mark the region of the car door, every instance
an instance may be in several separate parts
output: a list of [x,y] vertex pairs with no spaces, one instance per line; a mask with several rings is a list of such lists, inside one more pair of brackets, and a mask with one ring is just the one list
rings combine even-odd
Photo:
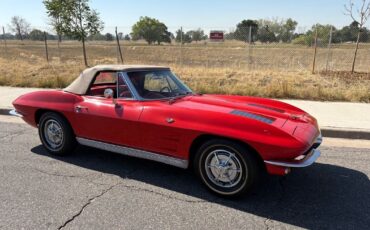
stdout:
[[[134,146],[140,136],[138,132],[138,120],[142,111],[142,107],[140,102],[133,100],[131,92],[128,88],[123,75],[116,72],[99,72],[89,89],[87,95],[81,96],[83,100],[75,104],[75,111],[78,130],[75,130],[79,137],[114,144],[128,146]],[[111,88],[114,92],[114,98],[108,98],[104,97],[104,91]]]

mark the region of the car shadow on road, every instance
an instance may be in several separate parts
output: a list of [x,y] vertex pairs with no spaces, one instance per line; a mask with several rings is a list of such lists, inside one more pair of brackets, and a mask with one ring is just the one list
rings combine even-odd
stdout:
[[268,176],[260,187],[247,196],[237,199],[226,199],[218,197],[207,191],[189,170],[184,170],[154,162],[124,156],[83,146],[78,147],[73,155],[66,157],[56,157],[47,153],[41,145],[30,150],[37,154],[53,158],[77,166],[143,182],[166,189],[238,210],[266,218],[265,222],[266,226],[274,226],[276,221],[299,227],[311,229],[323,228],[348,229],[370,229],[370,185],[369,178],[361,172],[339,166],[317,163],[310,167],[292,172],[289,176],[285,177]]

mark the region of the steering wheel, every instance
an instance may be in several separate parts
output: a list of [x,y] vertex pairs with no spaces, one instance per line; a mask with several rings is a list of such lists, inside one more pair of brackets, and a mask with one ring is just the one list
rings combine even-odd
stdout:
[[167,92],[170,92],[170,88],[166,86],[160,89],[160,93],[165,92],[164,90],[167,90]]

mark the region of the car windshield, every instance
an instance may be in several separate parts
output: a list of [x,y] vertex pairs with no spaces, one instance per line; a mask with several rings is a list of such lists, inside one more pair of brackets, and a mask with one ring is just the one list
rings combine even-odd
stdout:
[[172,98],[190,94],[192,94],[192,91],[174,75],[171,71],[167,70],[155,70],[153,71],[143,71],[131,72],[127,73],[129,79],[139,95],[143,99],[159,99]]

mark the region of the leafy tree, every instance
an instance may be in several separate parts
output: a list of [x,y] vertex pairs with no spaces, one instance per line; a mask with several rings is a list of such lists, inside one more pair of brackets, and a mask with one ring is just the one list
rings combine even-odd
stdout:
[[235,35],[234,32],[230,31],[232,32],[226,33],[225,32],[224,38],[227,40],[231,40],[235,39]]
[[234,35],[235,39],[247,42],[249,42],[249,33],[251,27],[251,41],[253,44],[254,40],[254,39],[257,35],[258,29],[258,25],[257,21],[248,19],[249,20],[244,20],[237,24],[237,27],[234,33]]
[[187,43],[191,43],[192,41],[191,33],[187,32],[188,33],[183,33],[185,32],[184,31],[180,30],[180,29],[176,31],[176,35],[175,40],[180,43],[182,39],[182,42],[183,44]]
[[191,40],[197,42],[203,40],[204,40],[208,37],[205,35],[203,30],[199,28],[200,29],[190,31],[188,32],[191,37]]
[[272,18],[274,19],[262,19],[258,21],[259,28],[263,28],[268,27],[268,28],[270,32],[275,34],[276,38],[277,41],[288,42],[292,41],[291,40],[294,36],[294,31],[295,31],[298,24],[297,22],[290,18],[286,19]]
[[105,36],[105,40],[108,41],[113,41],[114,38],[112,34],[108,33],[106,33]]
[[327,45],[329,41],[330,34],[331,28],[333,33],[332,40],[332,42],[335,43],[339,41],[337,29],[332,25],[327,24],[329,25],[315,24],[317,25],[313,25],[311,29],[304,34],[300,35],[292,40],[293,44],[297,44],[311,46],[314,44],[314,40],[316,35],[316,31],[317,29],[318,45],[324,46],[322,45]]
[[50,2],[55,2],[54,6],[48,8],[48,4],[44,2],[47,9],[48,16],[54,19],[54,15],[60,15],[60,24],[61,26],[60,31],[64,34],[73,38],[77,39],[82,42],[82,46],[84,61],[85,65],[88,66],[86,52],[85,42],[88,36],[94,35],[100,32],[103,28],[103,22],[100,20],[99,15],[96,11],[90,8],[89,4],[89,0],[50,0]]
[[16,33],[16,37],[21,40],[23,41],[23,40],[28,34],[30,30],[30,25],[25,19],[18,16],[13,16],[11,19],[10,30]]
[[123,38],[123,34],[124,33],[120,32],[116,35],[118,35],[118,39],[121,40],[125,38]]
[[149,45],[155,42],[156,42],[161,45],[161,42],[165,42],[170,43],[171,41],[167,26],[163,23],[156,19],[148,17],[140,17],[140,20],[132,27],[132,31],[131,35],[133,40],[135,40],[144,39]]
[[53,27],[57,34],[58,38],[58,42],[61,42],[62,40],[63,28],[63,22],[62,18],[63,14],[61,13],[64,13],[59,10],[60,9],[63,7],[63,0],[44,0],[43,2],[47,10],[47,13],[50,19],[49,24]]
[[294,19],[288,18],[290,19],[287,19],[282,27],[283,31],[281,32],[279,37],[281,41],[285,42],[289,42],[291,41],[295,31],[298,24],[298,22],[293,20]]
[[124,37],[125,42],[126,41],[130,41],[131,39],[131,38],[127,33]]
[[43,41],[44,39],[44,32],[40,30],[36,29],[33,29],[29,34],[29,38],[32,40],[39,41]]
[[272,42],[276,42],[277,40],[276,36],[275,35],[272,31],[271,32],[267,26],[258,30],[258,40],[262,42],[263,43]]

